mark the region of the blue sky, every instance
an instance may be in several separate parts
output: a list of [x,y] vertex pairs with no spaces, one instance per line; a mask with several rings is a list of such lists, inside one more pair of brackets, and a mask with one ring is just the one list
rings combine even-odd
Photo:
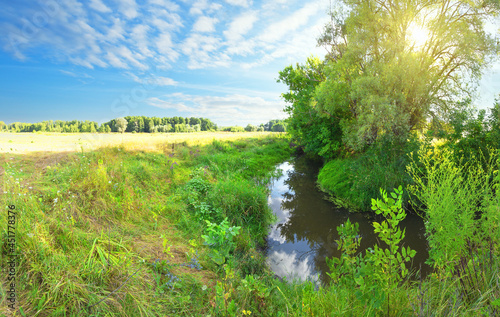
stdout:
[[0,119],[8,123],[16,121],[33,122],[52,119],[69,120],[76,119],[102,122],[125,115],[205,117],[221,125],[240,125],[264,123],[271,119],[284,118],[284,104],[279,95],[287,88],[275,82],[279,71],[289,64],[304,61],[311,53],[323,57],[324,49],[316,47],[316,39],[326,21],[329,1],[314,1],[274,0],[269,1],[235,0],[206,1],[202,0],[171,1],[167,0],[19,0],[2,2],[0,25],[4,35],[0,41]]
[[[196,0],[1,0],[0,27],[3,34],[0,40],[0,120],[6,122],[36,122],[44,120],[92,120],[100,123],[125,115],[205,117],[220,125],[240,125],[264,123],[272,119],[284,118],[284,103],[279,96],[287,87],[275,82],[279,71],[288,65],[303,62],[310,55],[323,57],[325,50],[316,46],[316,40],[328,18],[329,0],[310,1],[290,0],[220,0],[216,1]],[[496,64],[485,78],[479,91],[484,105],[490,107],[496,94],[500,93],[500,68]]]

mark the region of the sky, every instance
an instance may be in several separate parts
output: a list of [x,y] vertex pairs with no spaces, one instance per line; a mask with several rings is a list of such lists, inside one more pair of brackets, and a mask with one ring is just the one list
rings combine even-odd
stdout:
[[136,115],[167,117],[205,117],[222,126],[266,123],[270,120],[287,117],[282,110],[285,105],[279,94],[286,92],[286,86],[276,82],[279,71],[290,64],[301,63],[312,54],[322,58],[327,51],[316,46],[316,40],[328,18],[329,1],[272,0],[268,1],[246,0],[176,0],[21,0],[11,1],[1,0],[0,27],[3,34],[0,41],[0,120],[6,122],[38,122],[44,120],[90,120],[102,123],[121,116]]
[[[121,116],[136,115],[167,117],[205,117],[222,126],[266,123],[268,120],[285,118],[284,103],[280,96],[288,87],[276,81],[279,71],[291,64],[302,63],[311,55],[322,58],[326,52],[323,47],[316,47],[316,41],[328,19],[329,0],[306,1],[300,0],[221,0],[215,1],[197,0],[0,0],[0,30],[0,122],[37,122],[45,120],[90,120],[102,123]],[[496,64],[488,70],[479,90],[480,103],[490,107],[500,91],[500,66]]]

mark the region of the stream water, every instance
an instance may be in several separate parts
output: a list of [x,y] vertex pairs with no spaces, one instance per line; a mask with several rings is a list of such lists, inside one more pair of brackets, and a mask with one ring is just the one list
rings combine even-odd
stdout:
[[[277,168],[283,171],[282,176],[274,180],[271,184],[268,202],[277,217],[277,221],[271,228],[268,238],[267,260],[269,265],[275,274],[288,280],[299,279],[303,281],[310,280],[317,284],[327,284],[329,276],[325,273],[329,272],[325,257],[340,257],[335,241],[339,237],[336,228],[349,218],[351,222],[358,222],[361,239],[361,251],[378,243],[377,238],[373,231],[372,223],[375,219],[373,213],[353,213],[344,208],[340,208],[324,198],[327,196],[316,187],[317,176],[320,166],[301,158],[280,164]],[[422,276],[426,275],[430,270],[429,266],[424,263],[428,257],[427,244],[425,238],[425,229],[423,221],[418,215],[408,214],[405,220],[399,226],[406,229],[406,235],[403,244],[417,251],[411,267],[418,269],[422,267]]]

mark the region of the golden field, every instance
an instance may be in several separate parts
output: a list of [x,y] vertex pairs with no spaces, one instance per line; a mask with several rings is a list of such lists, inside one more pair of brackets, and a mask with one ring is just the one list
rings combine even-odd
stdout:
[[147,133],[76,133],[0,133],[0,153],[24,154],[28,153],[45,151],[54,152],[67,152],[95,150],[102,147],[115,146],[122,146],[128,150],[160,151],[166,145],[186,142],[186,145],[204,145],[210,143],[215,139],[220,140],[232,140],[244,138],[260,138],[273,133],[271,132],[197,132],[193,133],[157,133],[153,134]]

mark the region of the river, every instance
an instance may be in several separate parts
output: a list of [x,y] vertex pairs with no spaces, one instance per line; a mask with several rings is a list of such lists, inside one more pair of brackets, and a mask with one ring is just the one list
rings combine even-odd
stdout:
[[[303,158],[299,158],[294,160],[282,163],[277,168],[282,170],[282,176],[273,180],[270,185],[269,205],[277,218],[277,222],[272,226],[268,237],[267,262],[276,275],[291,280],[298,279],[302,281],[311,280],[317,285],[328,283],[329,279],[328,274],[329,270],[325,258],[340,257],[335,241],[338,237],[336,227],[348,220],[359,223],[359,228],[361,239],[360,251],[373,246],[377,243],[377,237],[373,232],[372,224],[376,216],[372,213],[353,213],[344,208],[338,207],[326,199],[326,194],[320,191],[315,184],[320,166]],[[430,271],[430,267],[424,263],[428,257],[427,244],[425,237],[425,229],[423,221],[418,215],[408,214],[405,220],[400,224],[400,228],[406,228],[406,236],[403,241],[404,245],[416,250],[417,254],[413,260],[412,267],[418,269],[421,264],[423,277]]]

